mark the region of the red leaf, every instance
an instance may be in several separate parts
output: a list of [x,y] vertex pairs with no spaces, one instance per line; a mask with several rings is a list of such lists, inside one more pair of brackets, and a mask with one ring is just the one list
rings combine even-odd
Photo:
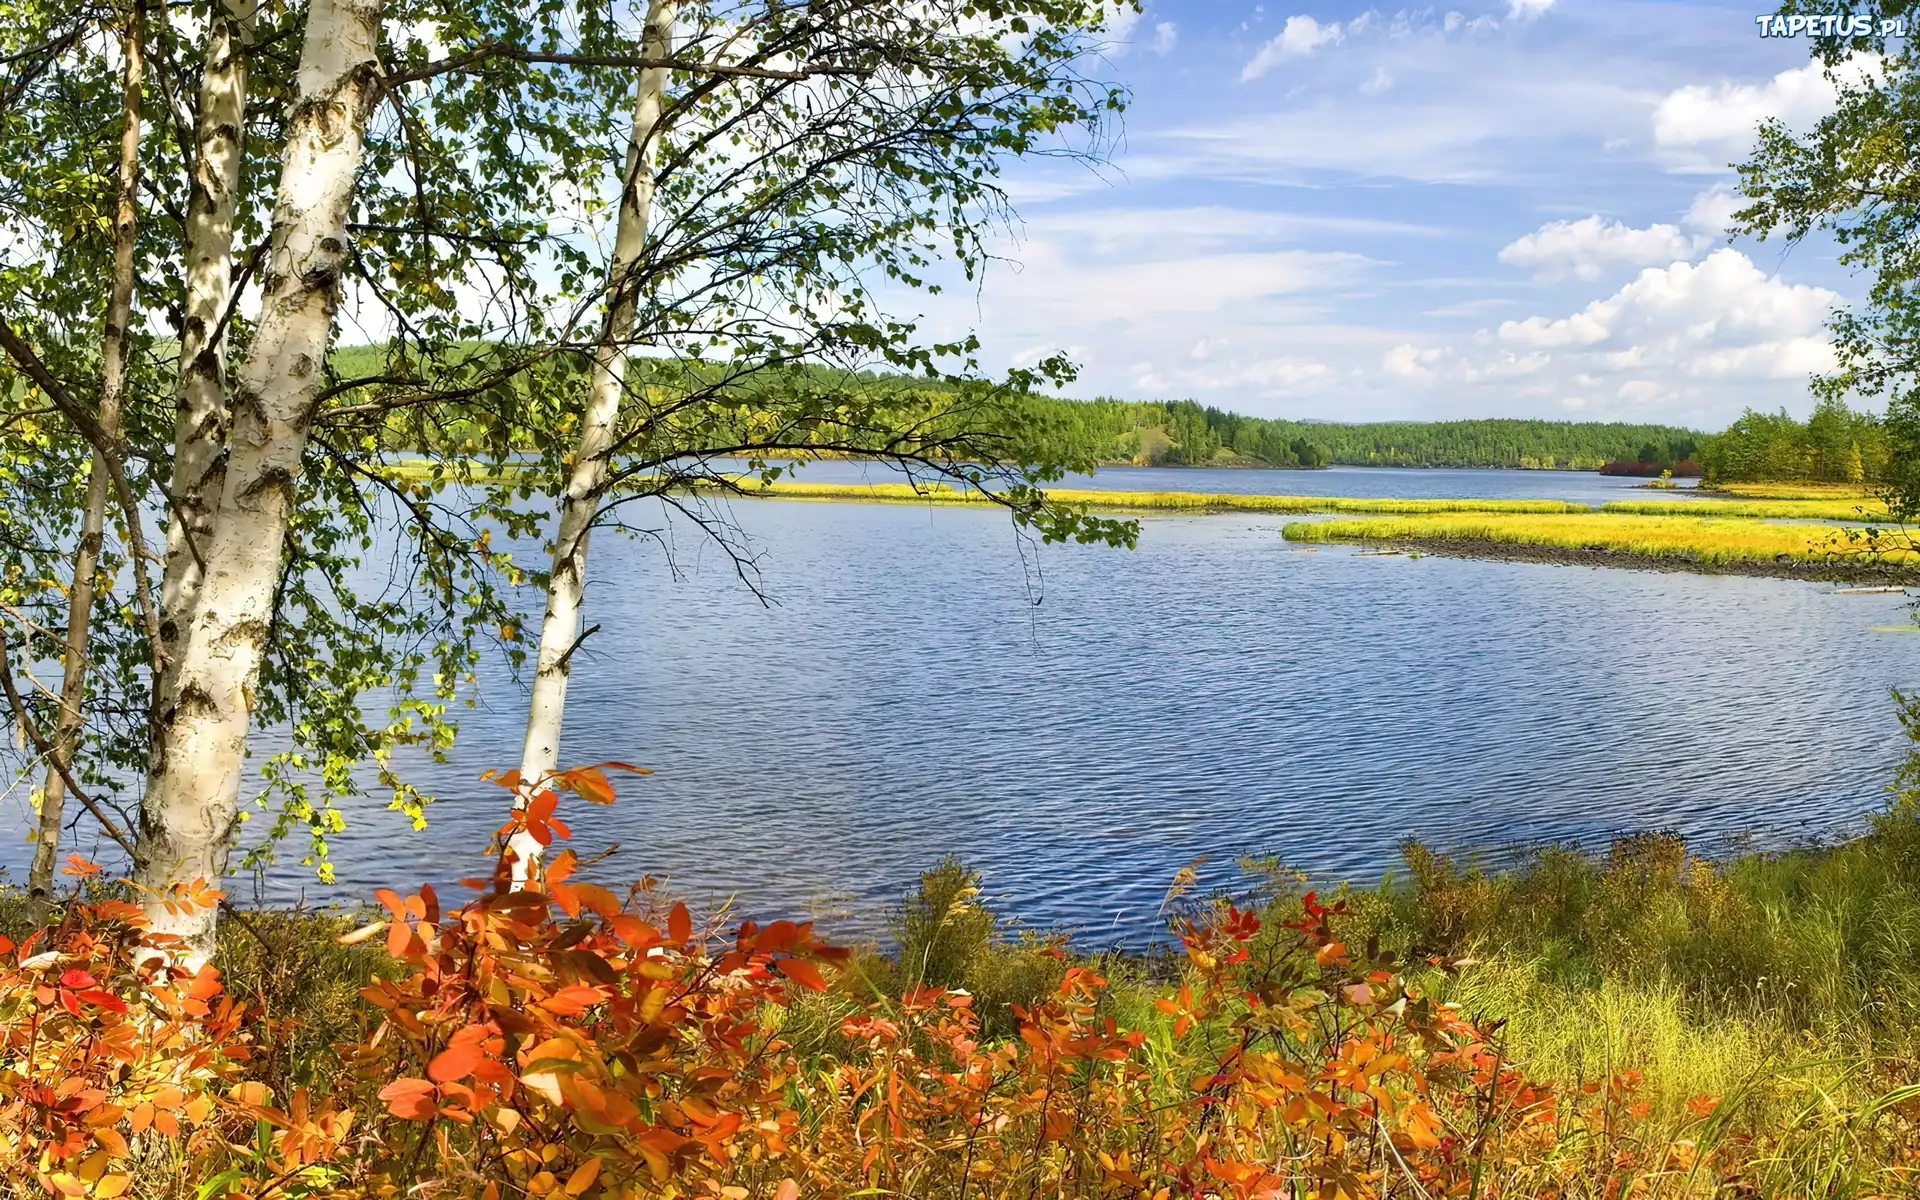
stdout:
[[70,988],[91,988],[96,986],[98,981],[90,974],[84,970],[77,968],[71,968],[61,974],[59,981],[62,986]]
[[773,965],[779,971],[808,989],[818,991],[826,989],[826,981],[816,966],[806,960],[793,958],[776,959]]
[[77,993],[78,999],[123,1015],[128,1011],[128,1006],[121,999],[110,992],[99,989],[87,989]]

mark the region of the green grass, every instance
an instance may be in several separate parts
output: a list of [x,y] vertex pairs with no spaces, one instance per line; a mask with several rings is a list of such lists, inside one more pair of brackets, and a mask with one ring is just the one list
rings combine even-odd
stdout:
[[[1593,513],[1576,515],[1455,514],[1288,524],[1283,531],[1286,539],[1303,542],[1390,542],[1434,545],[1486,543],[1580,551],[1601,550],[1684,564],[1717,565],[1787,562],[1817,563],[1836,558],[1861,558],[1867,549],[1863,542],[1850,541],[1847,527],[1813,524],[1771,524],[1750,520],[1650,516],[1616,513]],[[1879,561],[1910,567],[1919,556],[1911,548],[1888,546],[1878,551]]]

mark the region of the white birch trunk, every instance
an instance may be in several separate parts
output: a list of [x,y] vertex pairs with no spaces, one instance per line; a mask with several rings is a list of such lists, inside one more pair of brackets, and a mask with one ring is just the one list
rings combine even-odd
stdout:
[[201,578],[198,559],[209,543],[223,478],[227,338],[222,322],[231,301],[233,226],[242,166],[247,77],[245,54],[254,18],[252,0],[227,0],[212,7],[206,34],[191,193],[187,211],[184,303],[176,403],[177,411],[161,604],[161,628],[169,663],[168,676],[155,687],[155,712],[163,711],[177,674],[179,638],[192,613]]
[[231,844],[253,696],[272,618],[271,608],[292,501],[339,294],[349,240],[346,227],[362,157],[366,122],[379,93],[378,41],[383,0],[311,0],[265,270],[260,320],[235,389],[226,473],[210,539],[201,549],[205,568],[193,617],[180,632],[177,684],[159,718],[154,755],[141,808],[140,852],[136,875],[153,929],[186,939],[179,960],[194,968],[212,954],[217,909],[166,903],[176,887],[202,880],[218,886]]
[[[590,529],[598,508],[625,385],[626,345],[634,327],[637,289],[634,271],[647,237],[668,70],[650,67],[640,73],[631,139],[626,155],[614,250],[607,277],[608,309],[594,357],[581,433],[562,500],[520,767],[521,785],[515,806],[523,806],[558,766],[559,741],[572,655],[579,629]],[[669,57],[678,0],[651,0],[642,39],[642,56],[659,59]],[[510,839],[515,883],[525,883],[542,847],[524,831]]]
[[[86,499],[70,591],[59,714],[52,743],[54,762],[48,764],[29,874],[29,901],[37,921],[45,916],[52,891],[54,868],[63,823],[66,787],[60,768],[70,766],[84,720],[91,615],[111,477],[105,457],[96,448],[90,467]],[[144,56],[144,22],[138,5],[131,9],[124,38],[123,121],[116,186],[112,284],[103,324],[101,394],[96,419],[108,442],[118,441],[125,390],[125,345],[133,282]]]

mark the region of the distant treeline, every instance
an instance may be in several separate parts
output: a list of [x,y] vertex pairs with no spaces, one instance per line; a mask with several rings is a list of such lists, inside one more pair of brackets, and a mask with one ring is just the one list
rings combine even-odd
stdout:
[[1873,414],[1851,411],[1842,401],[1822,400],[1806,422],[1797,421],[1783,411],[1771,415],[1749,410],[1725,431],[1705,441],[1699,456],[1707,482],[1815,480],[1839,483],[1872,484],[1887,478],[1891,459],[1890,440],[1881,419]]
[[[931,379],[800,367],[760,376],[737,390],[744,397],[759,389],[853,390],[886,394],[893,404],[933,411],[950,408],[963,392],[992,397],[983,407],[961,406],[976,419],[998,411],[1016,455],[1032,461],[1088,460],[1108,464],[1313,468],[1335,465],[1598,470],[1627,475],[1702,474],[1710,481],[1793,480],[1875,483],[1889,470],[1889,439],[1880,419],[1833,401],[1822,402],[1808,421],[1749,411],[1722,434],[1710,435],[1670,425],[1513,419],[1349,423],[1256,418],[1191,401],[1075,400],[1029,393],[1012,394]],[[631,366],[633,383],[668,394],[718,379],[720,367],[641,359]],[[485,443],[485,420],[444,412],[435,441],[442,447]],[[342,376],[380,376],[386,366],[372,347],[336,349],[331,365]],[[405,424],[426,419],[424,408],[394,422],[395,445],[423,449],[429,439]],[[554,363],[535,371],[553,380]],[[476,359],[490,348],[476,342]]]
[[1702,434],[1666,425],[1502,419],[1419,422],[1331,423],[1254,418],[1189,401],[1162,403],[1100,399],[1085,401],[1030,397],[1058,448],[1102,461],[1154,465],[1262,465],[1288,467],[1347,465],[1598,470],[1607,461],[1679,461],[1691,457]]

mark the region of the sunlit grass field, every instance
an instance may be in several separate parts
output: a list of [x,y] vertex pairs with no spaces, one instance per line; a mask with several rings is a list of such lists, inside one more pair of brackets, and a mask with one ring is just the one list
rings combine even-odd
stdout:
[[1600,513],[1558,515],[1532,514],[1463,513],[1288,524],[1283,536],[1298,542],[1475,542],[1552,547],[1571,551],[1600,550],[1708,564],[1779,561],[1817,562],[1835,558],[1863,559],[1872,553],[1878,560],[1911,567],[1920,557],[1914,550],[1882,540],[1873,546],[1848,538],[1848,527],[1816,524],[1770,524],[1752,520]]
[[1713,490],[1718,493],[1749,499],[1809,500],[1825,500],[1874,499],[1871,491],[1859,485],[1812,482],[1761,481],[1757,482],[1732,482],[1719,485]]
[[1657,516],[1663,515],[1758,519],[1791,519],[1816,521],[1869,522],[1887,517],[1888,509],[1884,502],[1875,498],[1853,496],[1833,499],[1637,500],[1609,501],[1601,506],[1602,512]]

